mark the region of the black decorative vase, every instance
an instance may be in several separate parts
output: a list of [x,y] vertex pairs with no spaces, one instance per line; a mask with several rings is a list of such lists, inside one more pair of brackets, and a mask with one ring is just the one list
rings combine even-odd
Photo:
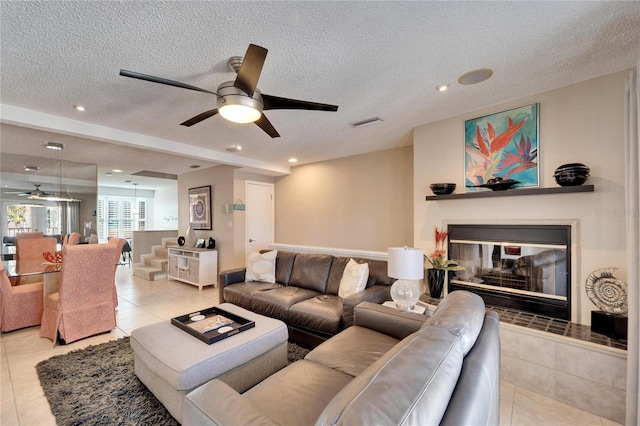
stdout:
[[185,244],[185,238],[183,236],[179,236],[177,242],[179,246],[184,246]]
[[215,249],[215,241],[211,236],[208,241],[208,244],[207,249]]
[[427,281],[429,289],[430,296],[434,298],[440,298],[443,290],[445,275],[446,271],[443,269],[427,269]]

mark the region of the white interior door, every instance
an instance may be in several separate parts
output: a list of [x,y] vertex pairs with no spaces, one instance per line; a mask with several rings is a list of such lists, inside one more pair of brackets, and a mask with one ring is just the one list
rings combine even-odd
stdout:
[[274,185],[270,183],[251,181],[246,181],[245,194],[246,192],[246,255],[250,252],[267,248],[267,245],[274,242]]

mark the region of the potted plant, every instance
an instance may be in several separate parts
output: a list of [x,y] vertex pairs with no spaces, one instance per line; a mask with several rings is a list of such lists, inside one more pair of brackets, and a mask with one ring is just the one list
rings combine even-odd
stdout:
[[447,253],[444,247],[445,242],[448,236],[448,232],[442,231],[435,227],[435,251],[429,255],[426,259],[432,267],[427,269],[427,284],[428,284],[431,297],[440,298],[444,285],[445,271],[455,271],[464,270],[465,268],[459,265],[457,261],[453,260],[447,259]]

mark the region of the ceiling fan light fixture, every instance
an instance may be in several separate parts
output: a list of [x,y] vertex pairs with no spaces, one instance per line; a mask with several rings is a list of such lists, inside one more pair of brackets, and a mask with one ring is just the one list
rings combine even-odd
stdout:
[[249,123],[257,121],[261,117],[263,106],[261,93],[256,89],[252,98],[237,87],[233,86],[233,82],[225,82],[220,85],[217,91],[218,95],[217,106],[218,104],[218,112],[227,120],[238,123]]
[[261,112],[252,107],[244,105],[236,104],[231,104],[229,103],[219,108],[219,113],[226,119],[233,122],[240,123],[249,123],[257,121],[261,116]]

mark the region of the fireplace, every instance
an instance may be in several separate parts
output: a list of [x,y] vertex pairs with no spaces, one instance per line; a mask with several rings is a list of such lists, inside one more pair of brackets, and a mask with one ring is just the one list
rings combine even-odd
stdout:
[[517,309],[535,314],[566,320],[571,320],[571,225],[512,225],[485,224],[481,225],[448,225],[449,238],[448,249],[450,259],[457,260],[466,270],[450,272],[447,283],[449,292],[461,289],[476,293],[482,297],[487,305]]

